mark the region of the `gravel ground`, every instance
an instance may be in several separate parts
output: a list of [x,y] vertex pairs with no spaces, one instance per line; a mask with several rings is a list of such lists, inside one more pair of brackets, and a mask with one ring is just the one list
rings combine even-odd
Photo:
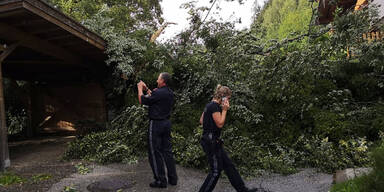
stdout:
[[[55,138],[38,139],[19,142],[13,142],[9,144],[11,162],[11,166],[7,171],[15,174],[27,180],[21,184],[16,184],[5,187],[0,187],[0,192],[45,192],[55,183],[59,182],[63,178],[68,177],[77,171],[74,166],[76,163],[75,161],[69,162],[63,162],[60,158],[67,147],[67,143],[73,139],[73,137],[53,137]],[[34,181],[32,178],[41,174],[49,176],[49,179],[45,179]]]
[[[51,192],[60,192],[67,186],[71,186],[79,191],[86,192],[88,191],[87,186],[93,183],[109,180],[122,180],[127,181],[129,187],[121,191],[124,192],[147,192],[151,191],[174,192],[193,192],[198,191],[199,188],[206,176],[206,173],[197,170],[185,168],[178,166],[177,169],[179,177],[179,182],[177,186],[169,186],[165,189],[151,189],[148,185],[152,180],[152,174],[149,166],[147,160],[143,160],[136,164],[132,165],[114,164],[104,166],[98,165],[91,165],[89,166],[92,172],[85,175],[74,174],[67,178],[62,179],[61,181],[53,185],[48,191]],[[303,169],[299,172],[291,175],[285,176],[277,174],[271,174],[252,179],[246,181],[247,186],[252,187],[257,187],[261,186],[273,192],[327,192],[330,188],[332,181],[332,175],[320,173],[318,173],[313,169]],[[228,180],[224,178],[220,179],[214,191],[217,192],[230,192],[234,191]]]
[[[147,185],[153,180],[152,173],[147,160],[140,160],[139,163],[130,165],[126,164],[118,164],[102,165],[90,164],[86,166],[92,171],[85,175],[77,174],[74,166],[81,162],[77,161],[64,162],[59,159],[67,147],[67,142],[74,138],[56,138],[14,143],[10,145],[11,161],[11,168],[8,170],[24,178],[29,179],[35,175],[44,174],[50,175],[51,179],[35,182],[28,181],[22,184],[5,187],[0,187],[0,192],[43,192],[47,191],[52,192],[62,192],[65,187],[71,186],[78,192],[88,192],[87,186],[99,183],[112,182],[121,182],[128,187],[120,192],[147,192],[151,191],[168,192],[197,192],[207,174],[203,171],[176,166],[179,177],[179,182],[177,186],[169,186],[165,189],[152,189]],[[303,169],[299,172],[291,175],[285,176],[277,174],[267,174],[253,179],[245,180],[248,187],[257,187],[261,186],[273,192],[327,192],[332,184],[332,175],[319,173],[312,169]],[[226,177],[219,180],[214,192],[230,192],[234,191]],[[117,190],[106,190],[115,192]]]

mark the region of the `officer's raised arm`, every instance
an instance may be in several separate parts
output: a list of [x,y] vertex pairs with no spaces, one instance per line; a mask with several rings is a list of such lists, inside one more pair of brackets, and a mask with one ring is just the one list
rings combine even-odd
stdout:
[[141,82],[137,83],[138,93],[138,99],[140,104],[142,104],[141,98],[144,94],[143,91],[144,87],[146,87],[145,83],[143,81],[139,81]]

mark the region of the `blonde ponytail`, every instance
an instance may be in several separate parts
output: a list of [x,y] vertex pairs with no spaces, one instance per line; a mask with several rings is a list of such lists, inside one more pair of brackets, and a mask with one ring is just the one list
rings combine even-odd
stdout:
[[221,84],[218,84],[216,87],[215,93],[219,92],[219,91],[222,86]]

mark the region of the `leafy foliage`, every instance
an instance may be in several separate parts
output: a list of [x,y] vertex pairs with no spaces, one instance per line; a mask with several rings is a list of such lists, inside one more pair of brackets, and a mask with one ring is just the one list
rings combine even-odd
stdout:
[[75,167],[76,168],[78,173],[82,175],[85,175],[91,172],[89,168],[84,164],[82,163],[78,163],[80,164],[76,164]]
[[266,4],[260,19],[258,19],[262,21],[262,25],[265,29],[266,39],[281,39],[286,38],[292,36],[292,33],[305,33],[308,31],[308,27],[311,21],[312,10],[309,1],[305,0],[269,0]]
[[[259,169],[268,169],[276,172],[293,173],[296,167],[316,167],[328,172],[347,167],[366,166],[372,164],[367,154],[372,143],[378,139],[378,133],[383,130],[383,105],[381,96],[383,92],[383,60],[384,47],[382,42],[364,42],[360,35],[370,30],[370,22],[375,20],[375,10],[369,9],[337,16],[332,24],[332,33],[328,27],[319,26],[309,29],[302,25],[291,28],[296,20],[304,20],[309,17],[310,6],[303,1],[283,1],[273,0],[280,5],[282,16],[269,16],[266,9],[259,17],[278,19],[277,21],[257,20],[250,30],[238,31],[233,28],[233,23],[222,23],[214,21],[202,23],[201,12],[206,10],[197,8],[190,4],[185,5],[191,15],[191,26],[169,42],[157,46],[147,42],[150,31],[144,28],[128,34],[114,31],[110,26],[110,20],[101,14],[86,21],[111,42],[108,49],[111,72],[111,80],[106,87],[110,89],[110,99],[121,95],[124,99],[115,105],[118,116],[111,122],[111,127],[108,131],[89,135],[72,143],[66,155],[71,158],[83,158],[101,162],[130,161],[136,159],[145,149],[145,133],[146,125],[144,109],[137,106],[135,83],[141,79],[153,87],[158,73],[165,70],[172,73],[174,81],[172,85],[176,98],[176,103],[172,114],[174,150],[177,161],[184,166],[203,168],[207,165],[199,143],[201,131],[198,120],[206,103],[210,100],[215,84],[228,85],[232,90],[231,107],[224,131],[225,146],[242,172],[249,175],[255,175]],[[289,35],[294,31],[302,35],[296,36]],[[278,37],[281,41],[267,40]],[[123,74],[127,76],[126,80],[120,79]]]
[[90,134],[82,138],[78,138],[74,142],[70,143],[68,150],[64,153],[64,159],[69,159],[69,158],[90,160],[101,163],[120,162],[125,162],[127,163],[136,161],[138,156],[142,155],[146,148],[145,136],[145,132],[143,128],[147,126],[145,119],[145,112],[144,108],[133,106],[129,107],[111,122],[111,128],[104,132]]
[[11,135],[17,134],[21,132],[27,127],[28,119],[27,115],[25,110],[23,108],[20,112],[16,112],[11,109],[13,108],[11,108],[6,111],[7,122],[8,134]]
[[6,187],[13,184],[17,184],[25,182],[26,180],[22,178],[11,172],[5,172],[1,174],[0,175],[0,186],[2,186]]
[[159,23],[163,23],[163,19],[161,17],[162,11],[160,5],[161,1],[145,0],[135,0],[131,1],[119,0],[83,0],[79,1],[73,0],[47,0],[47,2],[53,4],[57,8],[69,15],[73,17],[77,20],[82,22],[100,12],[100,10],[106,10],[102,13],[104,17],[114,18],[113,26],[121,31],[132,31],[136,30],[138,26],[142,25],[146,25],[155,26]]
[[355,178],[352,180],[332,186],[331,192],[348,191],[354,192],[377,191],[383,191],[384,181],[384,141],[382,137],[381,144],[372,152],[371,157],[373,160],[373,170],[370,174]]
[[28,126],[29,118],[27,114],[26,105],[26,98],[24,97],[28,92],[28,87],[24,82],[20,82],[12,80],[8,78],[4,78],[4,95],[5,99],[6,119],[6,123],[9,135],[14,135],[22,133]]
[[43,181],[48,180],[52,178],[52,175],[46,174],[36,174],[38,175],[33,175],[30,179],[32,183],[37,183]]

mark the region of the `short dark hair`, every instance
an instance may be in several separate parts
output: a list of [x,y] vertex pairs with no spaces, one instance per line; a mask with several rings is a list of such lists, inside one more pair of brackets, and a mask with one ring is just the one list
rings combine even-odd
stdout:
[[161,79],[163,79],[165,84],[168,85],[169,84],[171,79],[171,75],[170,74],[166,72],[162,72],[160,75]]

